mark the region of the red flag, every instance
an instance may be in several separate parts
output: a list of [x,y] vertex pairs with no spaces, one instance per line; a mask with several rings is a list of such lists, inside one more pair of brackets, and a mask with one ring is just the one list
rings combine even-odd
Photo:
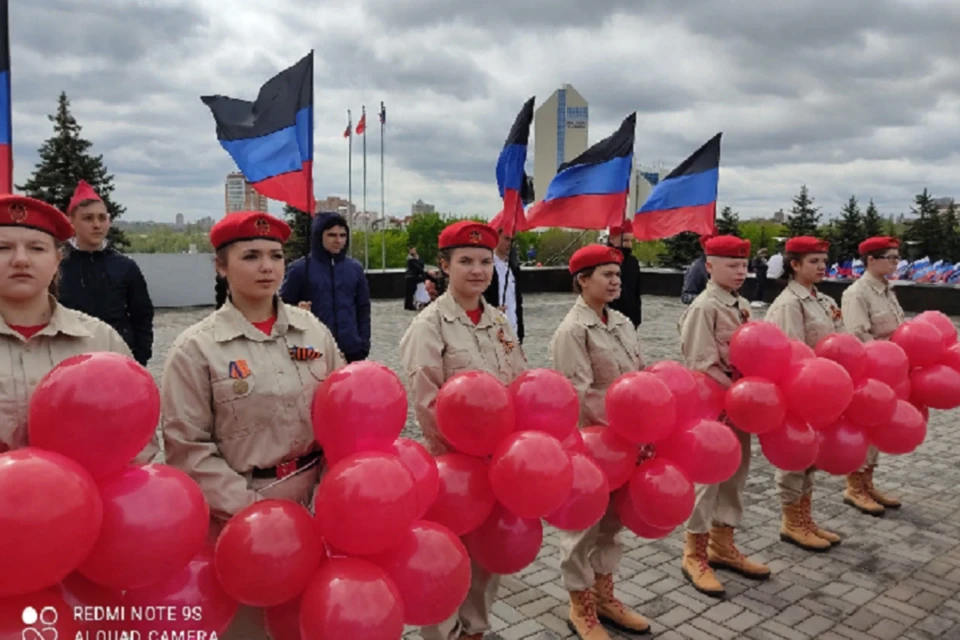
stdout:
[[344,139],[345,138],[349,138],[351,133],[351,126],[348,124],[343,134]]
[[365,130],[365,113],[364,113],[358,123],[356,129],[355,134],[359,135],[363,134]]

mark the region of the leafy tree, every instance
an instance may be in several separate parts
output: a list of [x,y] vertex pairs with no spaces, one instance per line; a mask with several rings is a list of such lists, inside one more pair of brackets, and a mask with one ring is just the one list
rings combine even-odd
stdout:
[[665,266],[673,268],[683,269],[687,267],[704,252],[699,243],[699,237],[696,233],[690,232],[682,232],[682,233],[664,240],[665,253],[662,257],[662,261]]
[[864,213],[862,221],[862,230],[864,239],[871,237],[884,235],[883,225],[883,221],[872,199],[871,199]]
[[952,262],[960,261],[960,232],[958,232],[958,219],[956,202],[952,200],[941,217],[941,227],[943,235],[943,258],[950,260]]
[[819,208],[813,206],[814,200],[810,196],[806,185],[802,185],[799,193],[793,199],[793,206],[786,222],[788,233],[790,237],[815,235],[821,215],[819,213]]
[[285,257],[288,263],[307,255],[310,251],[310,244],[312,219],[310,215],[289,205],[285,205],[283,210],[284,216],[291,229],[291,236],[284,248]]
[[[94,156],[89,153],[93,143],[80,136],[82,129],[70,111],[70,102],[65,92],[60,93],[56,114],[46,116],[53,124],[54,135],[43,143],[38,151],[40,162],[36,164],[32,176],[22,185],[17,185],[17,189],[30,197],[44,201],[67,213],[67,208],[78,183],[82,179],[89,183],[103,200],[112,220],[122,216],[126,209],[111,198],[114,191],[113,175],[108,172],[101,155]],[[129,245],[120,229],[112,225],[108,237],[112,245],[125,250]]]
[[716,223],[717,235],[732,235],[738,237],[742,237],[740,226],[739,216],[728,206],[724,206],[721,211],[720,216]]
[[831,242],[831,256],[832,261],[852,259],[858,256],[858,246],[865,238],[863,230],[863,218],[856,197],[851,195],[848,201],[841,210],[841,215],[837,224],[833,229],[834,233]]
[[911,209],[912,213],[916,216],[906,233],[907,239],[916,243],[914,248],[919,256],[929,256],[933,261],[943,256],[943,234],[938,208],[933,198],[925,187],[923,192],[915,197],[914,205]]
[[438,252],[438,238],[444,227],[452,221],[446,220],[438,213],[414,214],[407,226],[408,241],[411,246],[415,246],[420,257],[427,263],[436,263]]

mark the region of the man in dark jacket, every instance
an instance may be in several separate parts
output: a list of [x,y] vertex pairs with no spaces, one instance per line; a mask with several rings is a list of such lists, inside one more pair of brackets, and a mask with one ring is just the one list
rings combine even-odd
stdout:
[[519,283],[520,266],[515,246],[513,246],[513,237],[504,233],[502,229],[498,229],[499,241],[494,253],[494,268],[492,281],[483,294],[485,301],[489,304],[500,309],[508,318],[521,344],[524,338],[523,309],[521,289]]
[[637,329],[642,321],[642,309],[640,283],[640,268],[638,259],[632,255],[632,245],[634,238],[632,232],[632,221],[627,219],[618,227],[609,228],[608,242],[609,246],[619,249],[623,254],[623,261],[621,265],[621,296],[610,303],[611,308],[621,312],[628,317]]
[[408,251],[408,255],[406,263],[404,307],[405,310],[416,310],[414,303],[414,298],[418,284],[425,281],[426,277],[424,261],[418,255],[416,247],[410,247]]
[[85,182],[81,180],[68,207],[68,214],[77,234],[64,249],[65,256],[60,265],[60,285],[59,302],[65,306],[86,313],[111,325],[127,343],[137,362],[145,366],[152,356],[154,308],[142,273],[136,262],[109,246],[106,239],[111,223],[107,208],[97,193]]
[[371,348],[371,310],[369,286],[361,263],[347,255],[349,244],[349,229],[346,220],[337,213],[318,213],[314,218],[311,235],[311,254],[290,264],[280,291],[283,302],[294,305],[306,302],[313,313],[329,328],[348,362],[366,359]]
[[[681,295],[681,301],[685,304],[690,304],[706,287],[709,277],[706,267],[706,257],[704,248],[704,253],[693,262],[685,273]],[[700,247],[703,248],[706,242],[713,235],[704,235],[699,238]]]

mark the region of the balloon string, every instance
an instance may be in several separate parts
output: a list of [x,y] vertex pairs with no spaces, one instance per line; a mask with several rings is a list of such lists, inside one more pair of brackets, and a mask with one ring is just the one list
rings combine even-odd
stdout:
[[304,467],[298,469],[292,473],[265,486],[257,489],[257,493],[263,492],[284,482],[296,476],[302,472],[308,470],[317,465],[324,458],[318,457],[305,465]]

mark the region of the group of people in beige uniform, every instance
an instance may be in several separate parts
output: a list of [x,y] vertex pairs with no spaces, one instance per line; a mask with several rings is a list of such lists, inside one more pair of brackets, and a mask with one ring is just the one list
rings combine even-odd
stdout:
[[[168,353],[161,380],[162,430],[167,464],[182,469],[198,482],[211,508],[213,537],[233,514],[264,498],[290,499],[308,506],[322,473],[322,455],[313,439],[310,404],[318,384],[345,362],[330,331],[309,311],[281,303],[276,295],[285,274],[283,248],[291,232],[286,223],[263,212],[241,212],[225,217],[210,230],[218,281],[217,310],[179,335]],[[131,355],[121,337],[105,323],[59,305],[53,292],[60,258],[58,245],[74,234],[68,218],[55,208],[31,198],[0,196],[0,451],[27,446],[26,415],[30,393],[41,377],[67,357],[84,352],[110,351]],[[441,385],[456,373],[482,369],[508,384],[528,367],[518,338],[503,312],[483,302],[483,293],[491,281],[498,231],[487,225],[463,220],[449,225],[439,236],[440,264],[448,281],[447,291],[417,316],[400,342],[402,364],[425,443],[435,456],[451,450],[436,427],[434,402]],[[607,306],[619,296],[621,253],[612,247],[591,245],[577,251],[568,264],[579,296],[549,343],[553,366],[567,377],[580,394],[580,426],[605,425],[604,392],[619,375],[645,367],[636,330],[625,316]],[[786,246],[790,283],[769,309],[767,318],[812,347],[825,334],[846,329],[863,340],[887,338],[904,317],[884,278],[898,263],[896,239],[872,237],[861,245],[867,273],[843,294],[842,312],[814,286],[825,274],[826,245],[813,238],[793,238]],[[749,304],[736,294],[746,276],[750,242],[723,235],[704,241],[711,282],[679,320],[685,363],[727,387],[738,374],[729,363],[729,340],[738,326],[749,319]],[[608,639],[603,623],[634,633],[647,633],[650,624],[614,596],[614,576],[621,560],[620,522],[613,509],[587,531],[561,532],[561,572],[571,600],[569,624],[582,639]],[[770,570],[743,557],[732,541],[742,514],[742,494],[749,466],[749,435],[738,431],[744,452],[741,467],[731,479],[718,485],[697,487],[696,506],[687,526],[682,572],[701,591],[719,596],[724,592],[712,569],[720,566],[762,579]],[[815,526],[810,515],[813,470],[777,474],[784,514],[782,537],[808,549],[826,549],[840,538]],[[480,639],[487,629],[500,578],[474,564],[470,591],[459,612],[441,624],[420,629],[425,640]],[[874,515],[900,504],[876,491],[872,479],[877,457],[873,449],[864,469],[850,476],[844,500]],[[265,638],[260,611],[243,607],[224,637]],[[152,441],[136,461],[151,461],[159,448]]]

